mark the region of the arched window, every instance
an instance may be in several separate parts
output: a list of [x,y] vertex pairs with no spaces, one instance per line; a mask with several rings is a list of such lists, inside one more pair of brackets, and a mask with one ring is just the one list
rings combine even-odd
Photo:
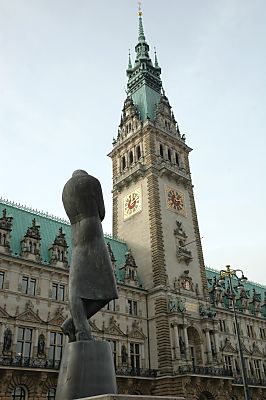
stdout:
[[168,160],[171,161],[171,151],[168,147],[167,155],[168,153]]
[[161,143],[159,148],[160,154],[160,155],[163,159],[164,156],[164,153],[162,144]]
[[32,250],[32,243],[30,240],[28,243],[28,250],[31,254]]
[[130,151],[129,156],[129,163],[132,164],[133,162],[133,153],[134,152]]
[[179,160],[179,155],[176,151],[175,156],[175,161],[178,166],[180,165]]
[[32,248],[32,253],[35,254],[36,254],[36,243],[33,243]]
[[50,388],[47,393],[47,400],[55,400],[56,390],[55,388]]
[[123,171],[126,167],[126,159],[124,155],[122,158],[122,169]]
[[11,399],[14,400],[25,400],[27,399],[26,395],[27,395],[25,388],[21,386],[19,386],[15,388],[12,392]]
[[64,259],[64,251],[62,250],[60,254],[60,261],[62,261],[63,263]]
[[136,148],[136,152],[137,160],[139,160],[141,156],[141,151],[140,146],[139,144]]

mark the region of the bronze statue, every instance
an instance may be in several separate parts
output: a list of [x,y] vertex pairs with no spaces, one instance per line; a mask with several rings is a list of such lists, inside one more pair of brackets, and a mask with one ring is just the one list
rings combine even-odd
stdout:
[[105,214],[104,202],[100,182],[94,177],[82,170],[78,170],[73,173],[72,177],[66,184],[63,190],[62,198],[65,210],[71,223],[72,233],[72,256],[69,280],[69,298],[71,317],[63,323],[62,328],[63,332],[68,335],[70,342],[88,340],[92,340],[90,325],[88,320],[111,300],[118,297],[115,279],[109,253],[104,239],[101,222],[103,221]]

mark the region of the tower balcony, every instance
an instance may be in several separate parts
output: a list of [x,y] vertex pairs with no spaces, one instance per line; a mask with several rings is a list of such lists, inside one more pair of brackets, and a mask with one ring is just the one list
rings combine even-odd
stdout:
[[135,180],[138,180],[139,177],[143,177],[145,173],[147,167],[140,162],[136,162],[138,163],[132,164],[132,166],[128,167],[117,176],[113,178],[113,183],[116,188],[119,189],[126,185]]
[[167,176],[176,178],[178,175],[180,179],[184,184],[189,182],[191,181],[190,176],[190,174],[183,168],[177,165],[172,164],[170,161],[168,161],[162,160],[158,165],[159,172],[161,176],[165,175]]

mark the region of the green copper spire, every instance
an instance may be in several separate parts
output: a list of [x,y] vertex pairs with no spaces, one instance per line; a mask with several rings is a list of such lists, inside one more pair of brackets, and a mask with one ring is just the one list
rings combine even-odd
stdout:
[[159,66],[157,56],[156,48],[154,46],[154,52],[155,58],[154,65],[157,69]]
[[139,29],[138,42],[135,47],[136,57],[133,69],[130,61],[127,71],[128,81],[128,92],[137,108],[140,114],[141,119],[144,123],[147,119],[154,121],[157,104],[159,103],[162,84],[160,77],[161,70],[158,64],[157,56],[155,54],[155,63],[154,66],[149,55],[149,46],[145,39],[141,9],[139,5],[138,17],[139,19]]
[[145,38],[143,25],[142,18],[142,13],[139,17],[139,36],[138,38],[139,42],[145,42],[146,39]]

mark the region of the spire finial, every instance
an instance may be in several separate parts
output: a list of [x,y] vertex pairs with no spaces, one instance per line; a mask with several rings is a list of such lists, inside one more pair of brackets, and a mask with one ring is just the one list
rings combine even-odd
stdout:
[[139,1],[138,15],[139,17],[139,42],[145,42],[145,38],[143,26],[142,19],[142,14],[143,16],[141,5],[141,1]]
[[132,69],[131,55],[130,48],[129,51],[129,55],[128,53],[129,58],[128,63],[128,69]]
[[155,67],[159,67],[157,55],[156,48],[155,46],[154,48],[155,62],[154,63]]
[[141,8],[142,4],[140,0],[138,3],[138,16],[141,17],[142,17],[142,13],[143,15],[142,10],[142,6]]

